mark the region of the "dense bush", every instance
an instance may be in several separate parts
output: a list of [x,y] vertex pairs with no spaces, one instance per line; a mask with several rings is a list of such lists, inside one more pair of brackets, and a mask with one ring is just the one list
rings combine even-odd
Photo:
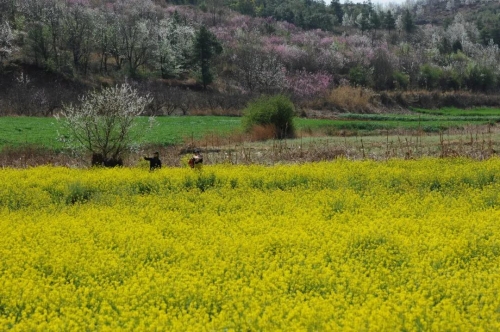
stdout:
[[466,83],[468,88],[473,91],[481,91],[485,92],[493,88],[495,84],[495,78],[493,72],[484,67],[475,66],[471,66],[468,70],[468,74],[466,79]]
[[369,70],[359,65],[356,66],[350,69],[349,74],[349,79],[352,84],[356,86],[366,86],[370,85],[370,75]]
[[457,90],[460,88],[461,84],[461,79],[458,74],[455,71],[451,70],[443,70],[440,75],[439,80],[439,84],[442,90],[446,91],[447,90]]
[[437,87],[441,74],[441,69],[437,67],[429,65],[430,64],[424,64],[420,69],[419,83],[421,87],[423,87],[429,90],[431,90]]
[[255,126],[264,126],[271,125],[275,127],[275,137],[280,138],[293,137],[294,129],[293,119],[295,115],[294,105],[287,96],[279,95],[270,97],[262,97],[250,103],[244,111],[243,125],[246,131],[250,131]]
[[396,89],[400,89],[405,90],[408,88],[409,84],[409,76],[399,71],[394,71],[393,74],[394,85]]

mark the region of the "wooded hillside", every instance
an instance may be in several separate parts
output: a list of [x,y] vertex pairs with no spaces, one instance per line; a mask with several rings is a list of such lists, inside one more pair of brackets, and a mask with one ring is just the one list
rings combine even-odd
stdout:
[[[75,102],[78,96],[91,89],[127,81],[141,91],[150,93],[155,99],[148,109],[149,114],[238,114],[248,101],[262,94],[286,94],[302,109],[315,109],[371,112],[380,108],[415,105],[428,107],[449,105],[464,106],[500,104],[497,92],[500,85],[500,5],[497,1],[479,0],[445,0],[408,1],[404,6],[380,7],[368,2],[361,4],[304,0],[279,1],[273,0],[245,0],[167,1],[133,0],[106,1],[92,0],[0,0],[0,114],[51,115],[64,103]],[[358,103],[350,107],[339,91],[350,100],[357,99]]]

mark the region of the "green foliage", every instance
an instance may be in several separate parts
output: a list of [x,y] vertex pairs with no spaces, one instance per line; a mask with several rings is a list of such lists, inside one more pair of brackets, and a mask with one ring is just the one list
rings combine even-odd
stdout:
[[387,52],[381,50],[377,50],[371,62],[373,69],[373,85],[376,90],[384,90],[393,88],[394,84],[393,75],[393,67]]
[[217,181],[215,174],[212,173],[207,175],[201,174],[200,174],[196,180],[196,187],[202,192],[206,191],[206,190],[215,186],[216,184],[216,179]]
[[246,131],[250,131],[254,126],[263,125],[274,125],[276,132],[276,136],[280,139],[293,136],[295,128],[293,123],[295,113],[293,104],[287,96],[280,95],[270,97],[262,97],[250,103],[244,111],[243,125]]
[[352,84],[356,86],[368,86],[370,83],[370,73],[368,69],[360,65],[358,65],[350,69],[349,74],[349,79],[351,83]]
[[241,13],[245,15],[254,16],[256,11],[255,2],[251,0],[238,0],[232,5],[232,9],[233,8]]
[[142,180],[135,183],[132,183],[132,191],[135,193],[142,195],[146,195],[158,192],[159,190],[159,184],[155,181],[151,179],[146,179],[148,180],[140,179]]
[[370,25],[372,29],[377,29],[381,28],[382,24],[381,18],[380,17],[377,13],[376,11],[373,11],[370,16]]
[[[240,119],[235,117],[213,116],[171,116],[167,117],[159,117],[155,118],[156,124],[150,131],[144,131],[143,128],[148,127],[149,121],[148,117],[140,117],[136,118],[137,126],[131,129],[133,137],[141,136],[141,140],[148,144],[155,144],[167,146],[180,143],[187,137],[194,139],[199,139],[212,133],[222,136],[226,135],[239,129],[241,123]],[[63,128],[61,122],[57,121],[52,118],[42,117],[2,117],[0,121],[2,129],[0,132],[0,150],[9,146],[14,149],[20,146],[31,146],[35,145],[59,151],[63,149],[64,143],[56,138]]]
[[448,116],[471,117],[471,116],[478,117],[484,117],[490,119],[495,119],[500,117],[500,109],[496,108],[479,108],[465,109],[461,109],[454,107],[444,107],[439,109],[431,109],[413,108],[412,110],[416,112],[420,113],[444,116]]
[[438,49],[441,54],[444,55],[450,54],[452,51],[452,46],[450,40],[445,36],[444,36],[438,46]]
[[488,6],[484,6],[478,10],[474,17],[476,21],[477,28],[479,29],[481,43],[487,46],[492,39],[495,44],[500,44],[500,8],[497,3],[497,8],[488,8]]
[[495,84],[495,76],[493,72],[487,68],[476,65],[471,65],[468,69],[466,80],[466,84],[468,88],[474,91],[481,91],[485,92],[492,89]]
[[357,19],[356,23],[361,31],[362,35],[364,32],[365,31],[370,29],[370,22],[368,18],[368,14],[364,13],[362,13],[358,20]]
[[75,182],[68,185],[68,194],[65,201],[67,205],[80,203],[85,203],[91,199],[93,194],[95,190],[93,188],[86,186],[79,182]]
[[[156,118],[157,124],[151,131],[143,132],[142,140],[145,144],[162,145],[166,146],[183,142],[186,138],[190,139],[199,139],[215,134],[218,138],[241,130],[241,119],[236,117],[212,116],[170,116]],[[60,129],[60,123],[51,118],[39,117],[2,117],[0,123],[3,129],[0,133],[0,151],[17,151],[22,152],[24,147],[37,143],[37,150],[46,149],[57,152],[62,151],[62,143],[56,140],[57,133]],[[357,124],[366,128],[366,122],[377,121],[381,124],[385,124],[391,128],[401,128],[414,127],[419,118],[405,118],[392,114],[382,115],[360,115],[347,114],[338,121],[320,119],[294,118],[293,125],[296,130],[319,130],[329,125],[334,134],[345,123],[352,127]],[[419,112],[429,112],[436,115],[451,115],[472,118],[466,122],[480,124],[500,120],[500,109],[489,108],[485,109],[456,109],[455,113],[445,113],[441,110],[419,110]],[[446,126],[461,125],[465,123],[464,118],[452,118],[448,117],[434,117],[432,126]],[[149,119],[145,117],[141,117],[136,120],[147,125]],[[407,79],[407,75],[395,71],[395,75],[402,75],[402,83]],[[134,135],[138,128],[133,128]]]
[[461,42],[459,40],[455,40],[452,45],[453,54],[454,53],[458,53],[456,52],[461,51],[463,50]]
[[416,30],[416,26],[414,22],[413,18],[409,10],[407,9],[406,9],[403,14],[402,19],[403,26],[403,30],[408,33],[412,33]]
[[343,24],[342,23],[344,12],[341,5],[339,0],[332,0],[330,3],[330,7],[333,11],[334,16],[335,14],[336,21],[335,21],[337,25]]
[[400,89],[405,90],[408,88],[409,84],[409,75],[406,74],[399,71],[394,71],[393,74],[394,84],[396,89]]
[[337,26],[342,25],[343,16],[346,11],[360,11],[366,9],[364,4],[342,4],[337,0],[331,1],[329,5],[322,1],[300,0],[275,1],[261,0],[257,1],[251,0],[228,0],[226,3],[233,9],[243,14],[253,16],[272,17],[277,20],[289,22],[299,27],[306,29],[320,29],[326,31],[332,31]]
[[396,27],[396,23],[395,19],[390,10],[388,10],[384,18],[383,25],[384,28],[390,31],[395,29]]
[[461,79],[459,75],[455,70],[449,69],[450,70],[445,70],[441,71],[439,79],[439,84],[442,90],[457,90],[460,88],[461,84]]
[[431,90],[437,87],[439,82],[439,79],[441,75],[441,69],[437,67],[432,66],[428,64],[424,64],[420,69],[419,84],[429,90]]

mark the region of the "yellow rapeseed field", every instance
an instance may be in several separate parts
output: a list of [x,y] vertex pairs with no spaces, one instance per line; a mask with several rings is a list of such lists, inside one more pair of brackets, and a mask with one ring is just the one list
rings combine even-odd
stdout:
[[165,168],[151,173],[144,168],[78,169],[46,166],[29,169],[0,169],[0,331],[430,331],[500,331],[500,160],[475,161],[464,159],[424,159],[415,161],[393,160],[384,162],[343,160],[299,165],[259,166],[206,165],[202,171],[179,168]]

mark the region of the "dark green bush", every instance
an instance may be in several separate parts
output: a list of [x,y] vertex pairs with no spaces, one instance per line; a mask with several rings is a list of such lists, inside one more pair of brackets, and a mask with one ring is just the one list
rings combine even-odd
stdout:
[[293,119],[295,115],[294,106],[288,97],[281,95],[269,97],[262,97],[250,103],[244,111],[243,124],[244,127],[247,132],[251,131],[254,126],[267,126],[271,125],[275,127],[275,136],[280,139],[288,137],[293,137],[295,128],[294,127]]

